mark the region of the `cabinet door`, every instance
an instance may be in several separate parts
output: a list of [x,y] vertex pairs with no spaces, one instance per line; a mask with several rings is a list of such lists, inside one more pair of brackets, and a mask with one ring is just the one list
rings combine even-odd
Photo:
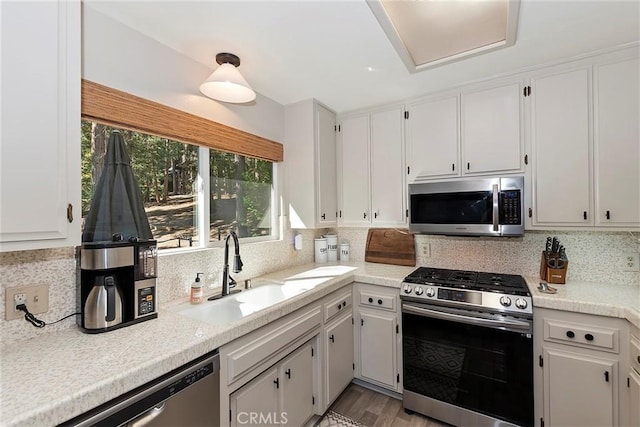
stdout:
[[513,172],[522,170],[522,141],[521,120],[522,86],[519,82],[507,85],[469,93],[463,93],[461,98],[462,108],[462,145],[463,173],[468,174],[498,172]]
[[457,95],[442,99],[430,100],[408,105],[409,118],[406,122],[406,163],[409,169],[408,180],[411,182],[417,180],[438,177],[456,176],[460,174],[458,163],[459,152],[458,148],[459,144],[458,99]]
[[404,169],[402,159],[403,136],[402,132],[404,111],[402,107],[396,107],[388,110],[371,113],[371,190],[372,222],[378,226],[382,225],[405,224],[404,208],[404,190],[403,185]]
[[597,226],[640,226],[640,129],[638,122],[640,115],[640,60],[635,59],[600,66],[595,68],[594,121],[594,140],[595,220]]
[[280,372],[279,376],[282,388],[281,401],[281,413],[286,415],[288,425],[297,426],[302,426],[313,414],[314,407],[313,388],[313,362],[311,344],[306,344],[282,361],[280,365]]
[[341,201],[339,219],[342,225],[370,224],[369,207],[369,114],[356,115],[342,119],[340,134],[341,164]]
[[317,221],[322,226],[326,226],[335,225],[337,221],[337,204],[336,149],[335,114],[322,106],[316,104],[316,136],[318,167],[318,181],[316,184],[318,191],[318,204]]
[[[80,195],[80,2],[0,2],[2,53],[1,85],[0,182],[0,243],[3,251],[72,246],[80,243],[80,220],[81,216]],[[67,209],[70,204],[73,210],[73,221],[68,220]]]
[[337,320],[326,329],[325,334],[326,362],[326,386],[327,408],[348,385],[351,381],[353,377],[353,369],[354,355],[353,344],[354,344],[352,318],[351,314],[348,313]]
[[552,349],[545,349],[544,366],[544,418],[546,423],[551,426],[614,426],[617,421],[617,362],[613,360],[597,358],[581,354]]
[[376,313],[360,312],[359,338],[360,340],[360,373],[363,379],[377,383],[393,390],[397,389],[397,377],[398,373],[396,359],[396,316],[383,313]]
[[640,426],[640,376],[632,369],[629,374],[629,414],[628,418],[630,426]]
[[534,155],[533,180],[533,204],[535,212],[533,220],[534,225],[590,225],[594,223],[590,211],[590,185],[591,179],[589,163],[589,72],[586,68],[573,71],[532,79],[532,143]]
[[230,396],[231,421],[230,425],[233,426],[248,424],[252,419],[262,420],[261,424],[272,422],[280,416],[278,412],[279,385],[281,380],[278,376],[278,370],[274,367],[247,384]]

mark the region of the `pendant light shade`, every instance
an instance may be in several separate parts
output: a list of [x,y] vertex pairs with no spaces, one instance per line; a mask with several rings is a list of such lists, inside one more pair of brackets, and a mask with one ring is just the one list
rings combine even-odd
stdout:
[[245,103],[253,101],[256,97],[256,93],[250,87],[237,68],[240,64],[240,60],[236,55],[228,53],[220,53],[216,55],[216,62],[220,65],[200,87],[200,91],[206,96],[215,100],[231,103]]

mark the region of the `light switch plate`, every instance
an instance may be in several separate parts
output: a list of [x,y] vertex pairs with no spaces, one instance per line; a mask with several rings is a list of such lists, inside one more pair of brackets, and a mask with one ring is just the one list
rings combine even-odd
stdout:
[[49,309],[49,284],[40,284],[42,285],[22,286],[6,288],[5,293],[5,319],[8,320],[23,318],[25,313],[15,309],[15,296],[21,294],[25,295],[25,304],[28,310],[33,314],[39,314],[46,313]]

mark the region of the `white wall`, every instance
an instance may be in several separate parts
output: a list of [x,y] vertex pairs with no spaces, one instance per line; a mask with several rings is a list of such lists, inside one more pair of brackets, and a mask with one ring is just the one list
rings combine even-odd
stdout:
[[270,99],[259,94],[254,102],[246,105],[236,105],[220,103],[207,98],[199,92],[199,86],[214,71],[189,58],[98,12],[86,4],[83,4],[82,23],[82,78],[200,116],[278,142],[282,142],[284,133],[284,107]]

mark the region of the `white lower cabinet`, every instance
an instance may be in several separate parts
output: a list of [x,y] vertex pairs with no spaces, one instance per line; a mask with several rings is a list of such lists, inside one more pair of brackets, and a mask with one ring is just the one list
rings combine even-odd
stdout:
[[310,418],[314,412],[313,358],[311,344],[307,343],[287,357],[281,362],[244,386],[230,396],[231,425],[255,424],[266,425],[282,424],[300,426]]
[[234,426],[245,424],[268,424],[271,420],[267,420],[267,416],[270,418],[281,415],[278,414],[279,392],[275,385],[278,378],[278,369],[274,367],[252,381],[230,396],[231,421],[231,425]]
[[554,426],[614,426],[616,419],[614,415],[617,410],[617,360],[598,358],[582,354],[552,349],[545,349],[544,353],[545,367],[544,382],[545,402],[545,409],[544,413],[545,425]]
[[384,313],[370,313],[360,310],[359,315],[360,320],[358,337],[360,341],[360,377],[364,380],[379,384],[396,391],[399,380],[399,374],[396,369],[396,327],[397,323],[395,316]]
[[357,283],[354,290],[358,304],[355,316],[356,334],[356,377],[362,380],[396,392],[401,392],[400,373],[400,364],[401,356],[399,352],[401,345],[401,339],[398,310],[399,304],[399,294],[397,289]]
[[325,395],[328,408],[331,404],[350,383],[353,377],[354,361],[353,317],[351,312],[346,312],[338,317],[326,327],[324,340],[325,348],[325,362],[326,390]]
[[537,357],[534,378],[535,387],[536,417],[544,427],[557,426],[616,426],[626,424],[627,374],[625,355],[629,352],[628,327],[623,319],[537,308],[534,312],[534,337],[536,344]]

